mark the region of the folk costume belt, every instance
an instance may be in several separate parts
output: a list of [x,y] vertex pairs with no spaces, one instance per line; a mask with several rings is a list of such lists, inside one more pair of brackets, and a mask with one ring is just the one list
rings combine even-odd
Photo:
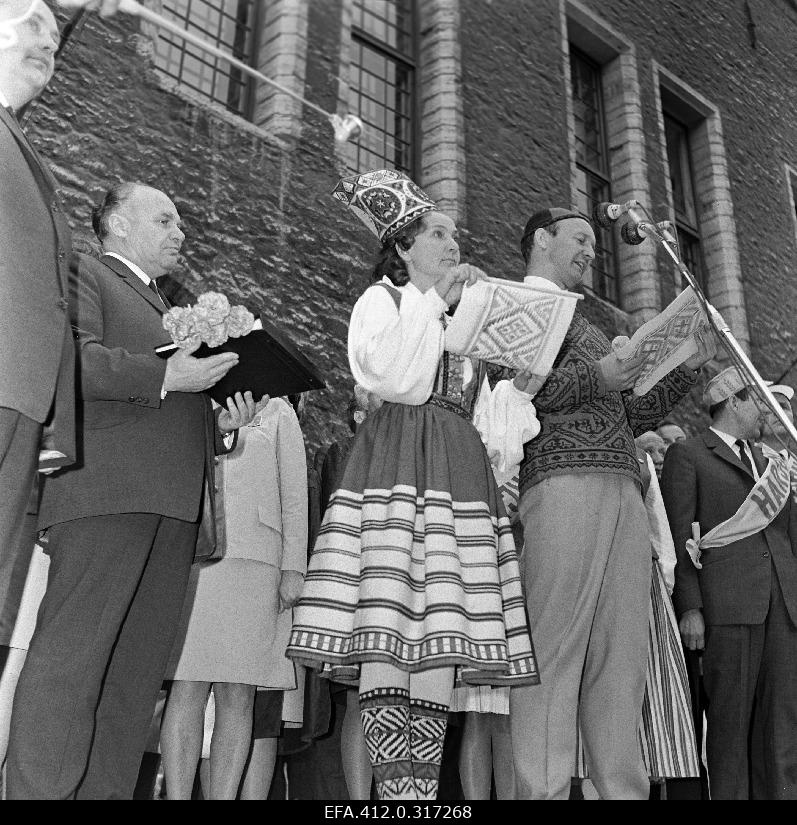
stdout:
[[450,399],[438,394],[433,394],[424,404],[436,406],[454,413],[467,421],[471,421],[471,417],[470,413],[458,404]]

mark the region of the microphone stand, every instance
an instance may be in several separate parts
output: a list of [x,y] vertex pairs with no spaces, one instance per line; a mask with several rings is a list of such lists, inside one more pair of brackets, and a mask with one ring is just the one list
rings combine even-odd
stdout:
[[[727,351],[735,365],[756,389],[760,398],[776,416],[795,445],[797,445],[797,431],[780,406],[721,315],[708,301],[702,289],[677,252],[677,247],[673,239],[668,238],[652,220],[646,227],[648,236],[653,238],[665,251],[673,261],[681,274],[697,296],[699,304],[705,313],[710,325]],[[643,222],[633,208],[629,210],[629,216],[639,224]]]

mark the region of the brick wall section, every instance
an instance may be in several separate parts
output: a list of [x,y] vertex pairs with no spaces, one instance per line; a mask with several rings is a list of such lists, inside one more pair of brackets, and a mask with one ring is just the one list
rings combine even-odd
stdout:
[[[344,413],[350,387],[345,347],[349,310],[367,282],[377,244],[368,231],[328,197],[345,166],[326,119],[301,106],[298,128],[276,131],[272,121],[260,129],[163,88],[143,49],[136,22],[125,16],[102,22],[92,14],[31,120],[30,136],[55,167],[80,244],[89,242],[89,210],[111,181],[140,178],[172,193],[186,223],[185,256],[177,276],[194,293],[212,287],[266,309],[272,319],[290,332],[329,378],[330,390],[313,394],[307,427],[308,442],[314,447],[346,432]],[[639,87],[637,108],[624,102],[625,130],[645,134],[645,157],[617,144],[617,163],[629,165],[635,182],[647,171],[651,211],[666,218],[669,206],[654,90],[654,61],[713,102],[720,112],[753,358],[766,377],[776,377],[797,354],[797,245],[785,167],[797,168],[797,82],[797,59],[793,47],[797,16],[786,0],[751,1],[757,43],[751,47],[742,3],[638,0],[580,0],[633,46]],[[527,216],[542,205],[570,203],[570,172],[560,0],[435,0],[431,11],[424,3],[427,72],[454,100],[423,98],[430,136],[440,124],[454,141],[455,172],[441,193],[457,205],[464,258],[506,278],[524,274],[517,243]],[[330,111],[338,110],[346,85],[345,43],[349,0],[302,1],[307,19],[295,18],[287,32],[300,46],[306,30],[307,51],[284,70],[312,101]],[[637,326],[629,315],[588,296],[583,308],[610,336]],[[627,285],[638,312],[650,312],[651,294],[635,291],[634,274]],[[423,166],[432,188],[437,185],[433,144]],[[633,65],[617,65],[622,86],[633,82]],[[659,256],[659,275],[664,285],[672,276]],[[456,129],[457,94],[461,103],[462,129]],[[456,38],[450,24],[458,10],[460,27]],[[687,407],[681,417],[696,421],[695,409]]]
[[[653,60],[710,100],[719,110],[727,164],[727,181],[733,207],[752,358],[765,377],[777,377],[797,355],[797,276],[797,249],[783,176],[783,163],[797,159],[797,126],[793,117],[797,107],[797,57],[793,45],[797,30],[797,13],[792,3],[781,0],[748,3],[756,26],[756,45],[751,45],[743,3],[702,2],[698,3],[617,0],[585,3],[635,40],[643,92],[643,112],[648,133],[653,135],[656,114],[651,94]],[[665,209],[667,200],[660,148],[648,141],[648,154],[654,207]],[[707,203],[698,205],[702,219],[710,218],[707,236],[710,246],[711,226],[728,220],[729,215]]]
[[460,47],[459,42],[460,18],[460,0],[428,0],[419,5],[420,25],[419,66],[418,64],[421,126],[421,185],[458,224],[466,224],[466,169]]
[[[303,94],[304,89],[307,42],[308,9],[307,0],[272,0],[262,9],[257,69],[263,74],[296,94]],[[296,135],[303,116],[302,103],[267,84],[258,83],[256,87],[256,97],[254,122],[273,134]]]
[[[54,165],[81,249],[92,243],[89,212],[111,182],[134,178],[160,187],[172,196],[185,222],[184,257],[176,277],[194,293],[216,288],[233,300],[260,307],[283,329],[290,332],[326,377],[331,389],[313,393],[305,429],[310,450],[348,432],[344,414],[351,387],[346,356],[346,327],[352,305],[365,286],[376,247],[365,230],[331,199],[330,193],[338,178],[332,129],[320,115],[304,110],[300,137],[276,139],[261,131],[242,132],[237,119],[210,112],[176,93],[163,90],[145,55],[140,54],[135,22],[125,15],[105,22],[91,14],[50,87],[31,115],[28,131],[35,145]],[[307,60],[306,95],[320,105],[334,109],[337,66],[329,57],[331,44],[337,45],[339,22],[333,3],[311,4],[307,31],[326,51]]]
[[465,151],[467,159],[467,225],[463,240],[463,252],[475,262],[501,277],[523,277],[523,264],[518,247],[527,216],[542,205],[569,202],[569,165],[566,128],[562,113],[564,87],[561,66],[559,15],[556,2],[511,0],[496,2],[469,2],[461,2],[461,43]]

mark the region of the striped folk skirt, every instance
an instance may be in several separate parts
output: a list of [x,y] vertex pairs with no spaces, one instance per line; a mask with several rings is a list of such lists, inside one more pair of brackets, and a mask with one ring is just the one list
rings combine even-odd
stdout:
[[471,684],[527,685],[539,682],[529,631],[513,537],[483,445],[472,423],[449,410],[433,405],[414,406],[386,403],[359,429],[338,490],[332,495],[310,562],[301,599],[295,607],[293,630],[287,655],[300,663],[324,669],[334,680],[356,683],[361,662],[384,662],[410,672],[456,666],[462,681]]
[[[649,616],[649,646],[647,666],[647,678],[639,736],[644,764],[651,779],[699,777],[699,767],[687,674],[677,621],[659,564],[654,561]],[[586,779],[588,771],[579,736],[576,776]]]

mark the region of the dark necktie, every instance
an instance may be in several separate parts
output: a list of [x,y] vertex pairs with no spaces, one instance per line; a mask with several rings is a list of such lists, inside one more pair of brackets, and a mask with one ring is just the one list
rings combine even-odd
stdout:
[[151,279],[148,284],[149,288],[153,291],[158,298],[161,303],[168,309],[169,305],[167,301],[163,295],[158,288],[155,280]]
[[749,469],[751,475],[756,476],[748,452],[745,448],[747,443],[741,439],[737,439],[735,443],[739,449],[741,462]]

